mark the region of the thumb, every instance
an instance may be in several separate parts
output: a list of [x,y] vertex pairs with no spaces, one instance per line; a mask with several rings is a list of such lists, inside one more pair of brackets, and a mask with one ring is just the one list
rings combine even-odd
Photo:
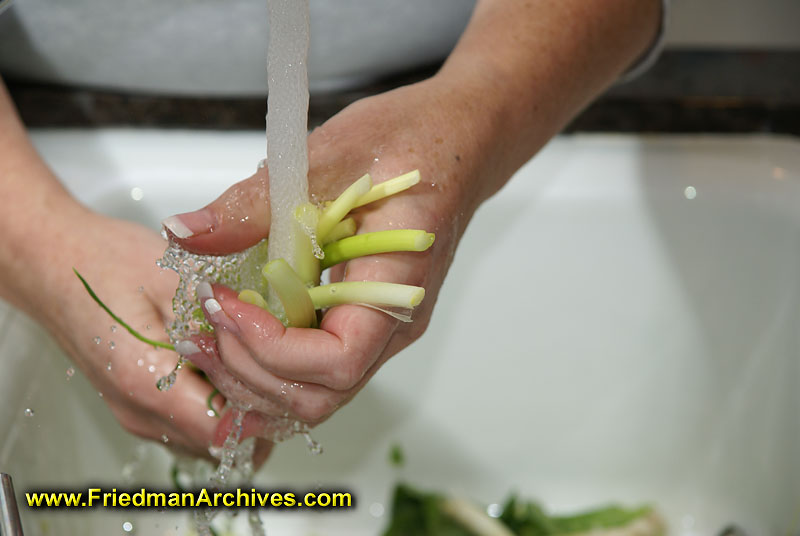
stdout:
[[255,175],[230,187],[217,199],[200,210],[171,216],[161,223],[180,246],[189,251],[199,254],[221,255],[241,251],[257,243],[268,235],[269,229],[269,206],[266,168]]

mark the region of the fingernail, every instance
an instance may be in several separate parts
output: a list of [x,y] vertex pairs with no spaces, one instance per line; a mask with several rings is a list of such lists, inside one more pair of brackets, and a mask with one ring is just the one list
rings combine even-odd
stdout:
[[201,303],[205,302],[206,300],[214,298],[213,290],[210,284],[204,281],[198,284],[195,290],[198,298]]
[[219,302],[214,298],[208,298],[203,302],[203,306],[214,324],[217,325],[234,333],[238,333],[238,327],[234,321],[224,312]]
[[213,298],[209,298],[204,301],[204,306],[209,315],[213,317],[223,309],[217,300]]
[[212,232],[216,226],[217,222],[215,214],[209,208],[204,208],[197,211],[171,216],[162,221],[162,225],[170,232],[178,238],[183,239],[189,238],[197,235]]
[[201,349],[193,342],[189,340],[183,340],[178,342],[175,346],[176,352],[185,357],[186,356],[196,354],[201,352]]
[[162,220],[162,225],[171,233],[178,238],[185,239],[194,235],[190,228],[185,225],[178,216],[172,216]]

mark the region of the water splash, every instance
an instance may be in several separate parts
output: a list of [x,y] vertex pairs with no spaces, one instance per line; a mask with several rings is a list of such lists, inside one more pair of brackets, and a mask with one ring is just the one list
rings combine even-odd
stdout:
[[[252,475],[252,441],[243,442],[240,446],[239,439],[243,428],[242,424],[247,410],[236,407],[230,409],[233,413],[233,424],[220,450],[211,453],[219,455],[220,462],[216,470],[209,480],[212,489],[220,489],[224,487],[231,476],[239,451],[246,457],[249,449],[250,472]],[[217,514],[219,510],[208,508],[194,511],[195,528],[200,536],[208,536],[212,534],[210,527],[213,520]]]
[[323,448],[321,444],[317,441],[313,439],[309,432],[305,432],[301,435],[303,435],[306,441],[309,452],[314,455],[319,455],[323,453]]
[[156,384],[158,391],[168,391],[174,384],[177,379],[177,373],[182,367],[185,362],[185,358],[180,357],[175,367],[169,374],[159,378]]
[[267,249],[266,240],[242,252],[224,256],[202,255],[193,254],[183,249],[171,239],[163,256],[157,263],[161,268],[174,270],[180,278],[178,287],[172,301],[175,318],[166,330],[173,344],[197,334],[213,332],[213,328],[208,324],[196,296],[196,288],[202,282],[219,283],[238,291],[250,288],[262,293],[266,291],[265,284],[260,270],[267,260]]

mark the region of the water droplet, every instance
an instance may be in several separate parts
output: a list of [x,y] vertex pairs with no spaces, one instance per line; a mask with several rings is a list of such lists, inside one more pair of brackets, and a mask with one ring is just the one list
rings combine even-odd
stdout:
[[133,525],[131,522],[127,521],[125,521],[122,525],[123,530],[126,532],[132,532],[133,530]]
[[267,165],[267,159],[265,158],[259,161],[257,165],[257,169],[262,169],[266,167]]
[[137,360],[137,366],[142,367],[144,363],[143,358],[142,360],[141,358]]
[[103,398],[103,394],[102,392],[98,392],[98,396],[101,398]]
[[112,369],[112,363],[110,360],[107,364],[106,369],[107,371],[111,371]]
[[173,414],[169,414],[169,418],[170,420],[174,420],[174,416]]
[[333,287],[332,286],[329,290],[330,294],[333,294],[337,293],[337,288]]
[[380,503],[372,503],[369,508],[369,512],[373,517],[378,518],[383,517],[385,510],[384,506]]
[[68,367],[66,370],[67,379],[71,378],[74,375],[75,371],[74,367]]
[[24,411],[24,415],[27,417],[33,417],[34,415],[34,410],[30,408],[26,408]]
[[154,365],[150,365],[148,368],[148,371],[152,373],[154,373],[156,371],[156,367]]
[[158,380],[156,385],[159,391],[168,391],[174,384],[176,380],[177,376],[177,371],[173,370],[170,374],[162,377]]
[[308,450],[311,454],[315,455],[319,455],[323,453],[323,448],[321,444],[312,438],[308,432],[304,432],[303,435],[306,440]]
[[211,417],[215,417],[216,415],[215,411],[210,409],[206,411],[207,415],[207,416]]
[[114,350],[116,346],[114,341],[109,341],[109,343],[108,345],[110,350]]
[[93,338],[93,342],[97,345],[99,345],[102,339],[98,336],[96,336]]
[[137,292],[139,293],[143,293],[145,289],[144,290],[144,286],[140,286],[137,288]]
[[152,326],[149,324],[146,325],[146,330],[151,330]]
[[494,518],[499,518],[502,514],[503,508],[500,504],[494,503],[488,506],[486,511],[488,516]]
[[166,434],[162,434],[161,437],[161,441],[165,443],[167,443],[169,440],[168,436]]
[[684,191],[684,196],[685,194],[686,199],[691,200],[695,199],[697,195],[697,192],[694,186],[688,186]]
[[110,327],[110,331],[113,333],[117,331],[117,326],[115,325],[111,325]]

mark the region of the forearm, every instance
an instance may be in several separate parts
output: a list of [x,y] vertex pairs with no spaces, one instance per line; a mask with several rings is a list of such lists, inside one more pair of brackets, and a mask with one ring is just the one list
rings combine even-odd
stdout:
[[69,227],[75,228],[86,212],[69,194],[51,173],[30,142],[4,85],[0,82],[0,199],[4,199],[4,207],[0,214],[0,227],[3,231],[0,247],[0,297],[30,313],[38,311],[45,294],[58,287],[58,280],[63,278],[60,272],[47,269],[56,263],[65,261],[63,252],[69,249]]
[[485,169],[490,169],[483,184],[479,185],[478,203],[497,191],[519,167],[529,159],[578,112],[629,68],[655,38],[659,23],[660,1],[654,0],[479,0],[468,28],[436,78],[453,88],[468,102],[465,111],[474,130],[484,134],[480,144],[485,150]]

